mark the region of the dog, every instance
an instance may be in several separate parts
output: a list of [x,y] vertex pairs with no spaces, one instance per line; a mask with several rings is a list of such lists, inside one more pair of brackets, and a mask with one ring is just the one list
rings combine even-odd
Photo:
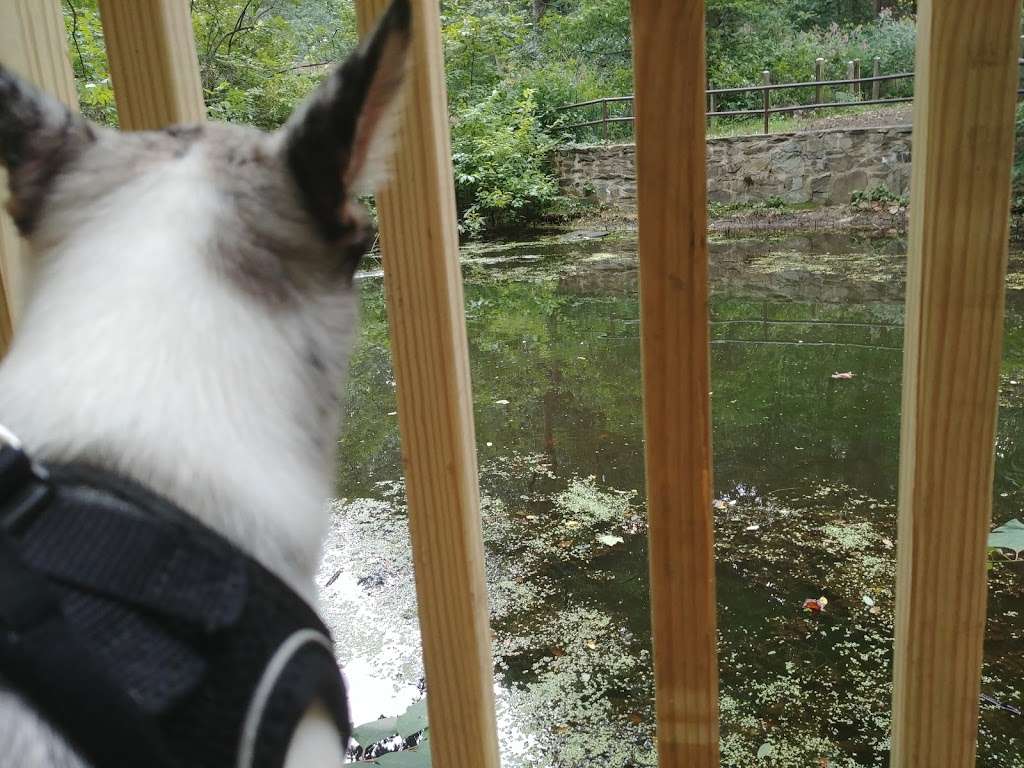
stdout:
[[[0,367],[0,422],[21,439],[31,457],[50,464],[88,464],[125,478],[168,500],[255,560],[313,606],[317,598],[314,576],[329,522],[326,501],[332,489],[341,387],[358,318],[352,278],[374,230],[357,196],[374,188],[386,167],[406,74],[412,22],[409,0],[395,0],[372,36],[273,134],[235,125],[211,123],[125,134],[91,124],[0,68],[0,160],[9,173],[9,210],[31,249],[31,281],[15,339]],[[0,767],[75,768],[91,763],[38,708],[0,678]],[[341,765],[346,747],[322,702],[310,704],[291,737],[285,762],[288,768]]]

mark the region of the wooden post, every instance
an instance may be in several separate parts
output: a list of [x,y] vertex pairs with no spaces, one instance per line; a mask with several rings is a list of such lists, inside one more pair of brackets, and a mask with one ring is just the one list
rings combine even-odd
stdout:
[[178,123],[195,123],[205,119],[205,108],[188,0],[99,0],[111,75],[118,109],[119,123],[122,130],[154,130]]
[[856,81],[853,86],[853,90],[854,98],[858,100],[862,98],[862,83],[860,82],[861,76],[861,59],[855,59],[853,63],[854,64],[853,77]]
[[602,133],[604,141],[608,141],[608,125],[609,111],[607,98],[602,101]]
[[823,86],[819,83],[825,78],[823,77],[824,69],[824,58],[818,57],[815,62],[815,80],[818,84],[816,87],[816,104],[823,104]]
[[710,423],[709,328],[705,125],[702,113],[705,80],[703,0],[632,0],[636,125],[642,354],[643,360],[646,485],[649,522],[649,553],[659,764],[662,768],[717,768],[719,755],[718,688],[716,649],[716,608],[712,508],[712,460]]
[[[435,0],[414,0],[412,80],[395,160],[394,181],[377,194],[384,268],[410,524],[426,675],[433,764],[439,767],[499,768],[487,595],[484,574],[475,437],[460,266],[439,9]],[[365,35],[388,0],[358,0],[357,9],[360,32]]]
[[[770,134],[770,88],[766,88],[763,92],[763,117],[764,135]],[[763,76],[763,84],[770,87],[771,81],[771,75],[770,70],[764,70],[762,74]]]
[[708,124],[709,128],[717,128],[718,122],[718,118],[713,116],[717,109],[716,94],[709,92],[715,90],[713,85],[709,80],[708,85],[709,95],[708,93],[709,105],[709,116]]
[[[872,83],[872,99],[876,101],[880,99],[880,90],[881,82],[875,78]],[[881,61],[880,57],[876,56],[873,60],[873,77],[878,78],[881,73],[880,63]]]
[[[3,0],[0,4],[0,57],[5,65],[77,111],[78,102],[73,75],[67,53],[66,32],[59,0]],[[0,356],[8,349],[23,300],[23,284],[28,247],[20,238],[13,222],[2,206],[7,197],[7,173],[0,168]]]
[[[849,82],[855,80],[855,64],[852,60],[847,63],[847,74],[846,78]],[[851,100],[855,97],[854,84],[852,82],[847,84],[851,95]]]
[[1001,350],[1016,90],[1019,0],[980,0],[970,3],[923,0],[919,2],[913,159],[902,414],[892,750],[892,768],[974,767],[986,602],[986,545],[990,524],[994,445]]

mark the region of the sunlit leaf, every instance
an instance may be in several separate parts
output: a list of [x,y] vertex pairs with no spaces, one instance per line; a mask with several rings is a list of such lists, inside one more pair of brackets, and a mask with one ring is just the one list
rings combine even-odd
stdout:
[[991,532],[988,539],[988,546],[991,548],[1008,549],[1013,551],[1019,555],[1024,549],[1024,523],[1017,519],[1013,519]]
[[388,717],[369,722],[356,727],[352,733],[352,737],[360,746],[367,747],[394,736],[398,733],[398,717]]

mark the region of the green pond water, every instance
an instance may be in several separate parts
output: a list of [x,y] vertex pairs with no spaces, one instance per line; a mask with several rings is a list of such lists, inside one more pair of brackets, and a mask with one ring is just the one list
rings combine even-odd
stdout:
[[[724,766],[887,766],[892,656],[897,461],[902,353],[904,242],[818,234],[712,243],[712,352],[722,760]],[[629,234],[466,249],[464,272],[501,738],[506,767],[655,766],[644,490],[636,242]],[[356,722],[399,713],[424,690],[406,526],[394,384],[381,279],[371,274],[360,281],[364,329],[351,368],[339,462],[335,527],[322,570],[324,598],[349,678]],[[1024,563],[997,562],[991,571],[978,766],[1024,766]],[[1024,515],[1024,306],[1019,259],[1013,257],[1001,384],[993,526]],[[825,596],[829,602],[823,614],[804,612],[803,600]]]

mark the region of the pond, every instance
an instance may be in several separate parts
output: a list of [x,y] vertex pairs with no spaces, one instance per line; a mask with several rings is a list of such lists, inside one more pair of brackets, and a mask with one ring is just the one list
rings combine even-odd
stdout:
[[[892,654],[897,463],[902,353],[904,242],[821,234],[712,242],[712,356],[722,753],[723,766],[887,766]],[[630,233],[466,249],[463,258],[503,764],[512,768],[656,766],[644,507],[636,242]],[[363,337],[353,357],[339,461],[335,526],[321,572],[324,600],[350,684],[356,723],[398,714],[430,688],[423,678],[404,504],[395,394],[381,281],[372,271],[362,281]],[[991,768],[1024,765],[1024,565],[1000,560],[992,566],[978,765]],[[993,526],[1024,513],[1024,295],[1016,256],[1008,294],[1005,359],[1002,369]],[[805,599],[828,598],[822,612],[803,610]]]

